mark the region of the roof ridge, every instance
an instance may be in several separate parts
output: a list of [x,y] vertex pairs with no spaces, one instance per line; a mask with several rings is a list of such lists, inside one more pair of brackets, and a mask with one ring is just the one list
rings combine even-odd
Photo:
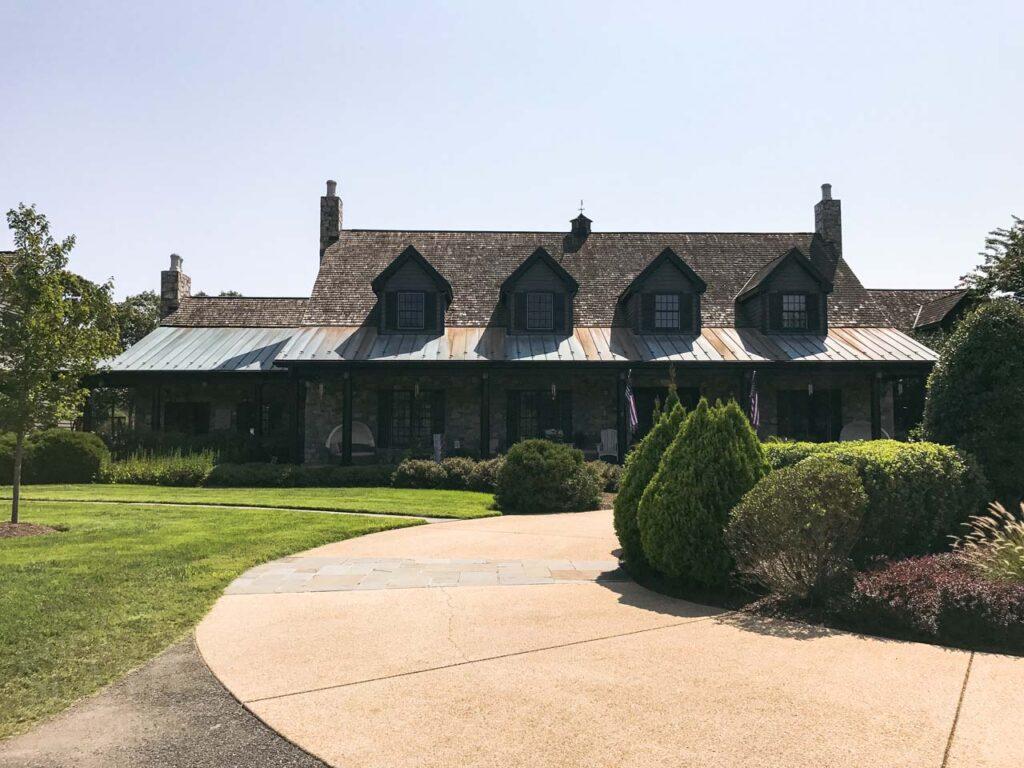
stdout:
[[212,299],[227,300],[250,299],[297,300],[309,301],[309,297],[305,296],[228,296],[190,295],[183,298],[192,299]]
[[[536,230],[462,229],[410,229],[351,228],[342,230],[342,234],[347,233],[419,233],[472,234],[525,234],[564,235],[568,234],[568,230]],[[596,235],[622,234],[627,235],[778,235],[790,236],[794,235],[813,236],[814,231],[748,231],[723,230],[707,231],[649,230],[624,230],[602,231],[591,231],[591,236]]]

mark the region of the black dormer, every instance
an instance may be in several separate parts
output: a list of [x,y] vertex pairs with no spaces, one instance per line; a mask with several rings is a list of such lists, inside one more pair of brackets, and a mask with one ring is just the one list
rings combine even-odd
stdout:
[[833,285],[817,267],[798,248],[793,248],[769,262],[750,278],[736,297],[738,316],[743,316],[766,333],[825,334],[828,328],[827,297],[833,290]]
[[579,288],[577,281],[543,248],[537,248],[501,285],[501,299],[507,311],[509,332],[568,335],[572,333],[573,299]]
[[700,308],[700,298],[707,288],[705,281],[682,259],[671,248],[666,248],[641,271],[619,297],[631,327],[638,333],[668,333],[699,334],[701,325]]
[[378,299],[378,328],[381,333],[443,334],[445,313],[452,300],[453,293],[450,283],[412,246],[408,246],[370,283]]

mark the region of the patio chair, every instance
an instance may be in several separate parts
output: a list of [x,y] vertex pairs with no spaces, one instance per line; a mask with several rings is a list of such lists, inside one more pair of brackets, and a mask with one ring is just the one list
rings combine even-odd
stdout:
[[[356,421],[352,423],[352,457],[363,457],[375,455],[375,441],[372,432],[366,423]],[[343,425],[338,425],[330,433],[324,444],[332,455],[342,455],[342,441]]]
[[616,429],[603,429],[600,434],[601,438],[597,448],[598,459],[605,460],[618,461],[618,434]]

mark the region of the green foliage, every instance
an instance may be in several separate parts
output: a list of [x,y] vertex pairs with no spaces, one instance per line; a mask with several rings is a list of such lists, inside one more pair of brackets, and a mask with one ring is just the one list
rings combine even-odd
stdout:
[[444,482],[442,487],[451,490],[467,490],[469,483],[469,479],[476,463],[473,459],[466,457],[450,457],[442,460],[441,465],[445,475]]
[[263,463],[232,464],[223,463],[215,466],[203,484],[209,487],[242,488],[250,487],[273,488],[299,487],[320,488],[377,487],[389,485],[395,468],[389,465],[341,466],[313,466],[289,464]]
[[497,487],[497,479],[504,462],[504,456],[499,456],[493,459],[477,461],[470,473],[467,483],[468,490],[493,493]]
[[749,423],[736,403],[709,405],[703,398],[697,408],[688,416],[664,455],[657,471],[641,497],[638,513],[638,522],[643,550],[648,562],[657,570],[671,577],[702,586],[719,587],[727,582],[733,561],[724,543],[724,531],[730,511],[767,471],[760,444]]
[[601,460],[595,460],[588,463],[601,478],[602,484],[602,490],[607,493],[617,493],[620,487],[622,471],[622,466]]
[[1019,444],[1024,431],[1024,307],[1006,298],[987,303],[968,315],[957,327],[945,345],[941,357],[929,376],[922,434],[926,439],[945,444],[954,444],[974,455],[982,466],[997,497],[1013,505],[1024,495],[1024,454]]
[[138,294],[126,297],[123,301],[117,303],[114,307],[119,331],[119,341],[122,349],[132,346],[155,329],[159,321],[159,296],[153,291],[145,291]]
[[675,437],[685,417],[684,410],[677,399],[675,405],[664,413],[648,433],[627,456],[621,479],[619,492],[614,502],[614,526],[626,562],[635,567],[642,567],[646,564],[637,521],[639,503],[644,491],[659,467],[662,456]]
[[1024,585],[1024,503],[1020,508],[1020,515],[1015,515],[998,503],[992,503],[987,514],[973,516],[966,525],[967,531],[962,538],[956,538],[954,549],[961,560],[968,563],[990,579],[1013,581]]
[[52,429],[33,435],[28,471],[30,481],[34,483],[78,483],[95,481],[99,476],[102,468],[110,459],[109,450],[98,436],[85,432],[74,432],[63,429]]
[[778,595],[800,598],[827,595],[848,571],[850,554],[856,542],[867,499],[862,483],[854,469],[828,456],[812,456],[794,465],[768,474],[757,483],[731,512],[725,538],[739,571],[752,577]]
[[962,277],[961,284],[985,296],[993,294],[1010,294],[1017,302],[1024,302],[1024,220],[1013,215],[1013,222],[1009,228],[998,228],[990,232],[985,242],[985,248],[980,254],[985,261],[971,273]]
[[852,552],[854,560],[861,566],[876,557],[904,557],[940,551],[947,547],[949,536],[957,532],[961,524],[984,508],[988,495],[984,477],[976,463],[953,448],[932,443],[906,443],[890,440],[876,440],[839,443],[765,443],[764,450],[769,463],[775,469],[795,464],[808,456],[824,454],[856,469],[863,483],[868,499],[860,539]]
[[517,442],[506,454],[505,461],[499,472],[496,496],[497,506],[504,511],[519,513],[576,511],[594,509],[599,505],[602,481],[595,469],[584,462],[582,452],[569,446],[544,440],[534,439]]
[[202,486],[212,472],[218,456],[212,451],[188,452],[175,451],[169,454],[156,454],[152,452],[138,452],[125,459],[109,463],[101,472],[100,481],[105,483],[157,485],[166,486]]
[[391,484],[398,488],[411,488],[434,489],[443,487],[447,479],[447,474],[441,464],[428,459],[406,459],[399,464],[391,478]]

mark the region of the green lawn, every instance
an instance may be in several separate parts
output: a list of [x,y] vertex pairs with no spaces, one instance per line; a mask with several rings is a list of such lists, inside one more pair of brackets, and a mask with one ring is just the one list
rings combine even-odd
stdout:
[[[149,659],[189,631],[233,578],[255,564],[326,543],[384,529],[418,524],[414,521],[289,511],[140,506],[127,504],[90,504],[31,502],[24,504],[22,521],[68,527],[65,532],[29,537],[0,539],[0,739],[27,728],[32,722],[56,712]],[[166,489],[172,499],[182,489]],[[74,486],[63,491],[75,495]]]
[[[140,485],[82,484],[78,485],[30,485],[22,487],[22,497],[31,500],[135,502],[172,502],[177,503],[246,505],[293,509],[320,509],[338,511],[370,512],[466,519],[496,515],[492,494],[462,491],[425,490],[386,488],[186,488]],[[0,486],[0,498],[10,498],[11,486]]]

